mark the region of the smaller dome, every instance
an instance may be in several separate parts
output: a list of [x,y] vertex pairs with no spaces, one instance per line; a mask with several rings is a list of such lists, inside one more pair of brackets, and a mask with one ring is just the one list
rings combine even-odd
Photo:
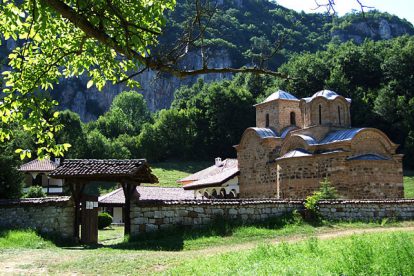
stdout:
[[279,90],[273,93],[269,96],[261,103],[259,104],[262,104],[276,100],[282,99],[283,100],[291,100],[298,101],[298,100],[295,96],[285,91]]
[[336,92],[329,90],[322,90],[320,91],[315,93],[312,97],[312,98],[316,98],[316,97],[320,96],[324,97],[328,99],[334,99],[338,96],[339,96]]
[[[327,99],[328,100],[333,100],[340,96],[340,95],[333,91],[329,90],[322,90],[317,92],[313,95],[311,97],[305,98],[303,99],[307,102],[309,102],[318,97],[323,97]],[[351,102],[351,99],[347,98],[344,98],[349,102]]]

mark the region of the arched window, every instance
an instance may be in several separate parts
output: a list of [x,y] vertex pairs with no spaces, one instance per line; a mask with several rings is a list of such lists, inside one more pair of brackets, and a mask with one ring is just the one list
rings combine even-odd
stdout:
[[290,115],[290,124],[292,125],[296,125],[296,121],[295,112],[291,112]]
[[319,123],[321,126],[322,122],[322,107],[323,106],[319,105]]
[[340,126],[341,124],[341,117],[340,106],[337,107],[338,111],[338,120]]
[[269,126],[269,114],[266,114],[265,123],[265,127],[268,128]]

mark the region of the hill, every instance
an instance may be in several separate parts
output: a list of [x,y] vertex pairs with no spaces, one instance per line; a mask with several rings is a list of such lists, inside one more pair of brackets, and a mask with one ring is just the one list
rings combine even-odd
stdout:
[[[254,63],[256,57],[259,52],[270,48],[271,44],[280,38],[284,38],[283,49],[267,64],[270,68],[275,69],[288,60],[293,53],[312,52],[325,49],[328,43],[333,42],[338,43],[352,40],[360,44],[366,39],[378,40],[389,39],[406,34],[410,35],[414,34],[414,28],[409,22],[392,15],[375,11],[366,13],[365,17],[357,13],[335,18],[322,14],[313,14],[299,13],[266,0],[221,0],[207,30],[206,41],[210,48],[211,53],[209,63],[214,67],[232,66],[236,67]],[[62,109],[70,109],[79,114],[83,121],[94,120],[108,109],[114,97],[126,88],[122,85],[107,85],[101,94],[94,88],[86,89],[87,78],[62,80],[55,90],[55,97],[60,103]],[[141,91],[146,99],[149,108],[153,111],[169,107],[174,98],[174,91],[181,86],[194,84],[198,77],[179,79],[166,75],[158,75],[150,70],[137,77],[142,87]],[[164,35],[160,37],[160,48],[175,43],[178,35],[182,33],[185,20],[189,20],[194,11],[192,1],[179,0],[174,11],[167,15],[167,28]],[[192,52],[184,62],[188,68],[200,66],[201,61],[198,52]],[[231,78],[229,74],[199,76],[207,82]],[[6,56],[9,48],[15,47],[11,42],[0,48],[0,58]]]

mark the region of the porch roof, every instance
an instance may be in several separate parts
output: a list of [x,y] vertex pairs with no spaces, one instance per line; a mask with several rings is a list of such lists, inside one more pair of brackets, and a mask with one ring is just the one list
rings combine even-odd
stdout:
[[153,175],[151,169],[145,159],[125,159],[121,160],[109,159],[68,159],[64,160],[63,164],[54,170],[54,171],[48,175],[53,178],[64,179],[79,179],[91,181],[97,180],[108,181],[113,181],[117,182],[122,181],[128,181],[138,183],[157,183],[158,181],[157,177]]

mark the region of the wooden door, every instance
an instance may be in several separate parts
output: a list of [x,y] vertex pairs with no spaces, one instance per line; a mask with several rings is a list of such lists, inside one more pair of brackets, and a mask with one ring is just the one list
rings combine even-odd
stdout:
[[98,241],[98,197],[94,196],[84,195],[82,198],[81,214],[82,212],[81,221],[81,242],[87,244],[96,244]]

